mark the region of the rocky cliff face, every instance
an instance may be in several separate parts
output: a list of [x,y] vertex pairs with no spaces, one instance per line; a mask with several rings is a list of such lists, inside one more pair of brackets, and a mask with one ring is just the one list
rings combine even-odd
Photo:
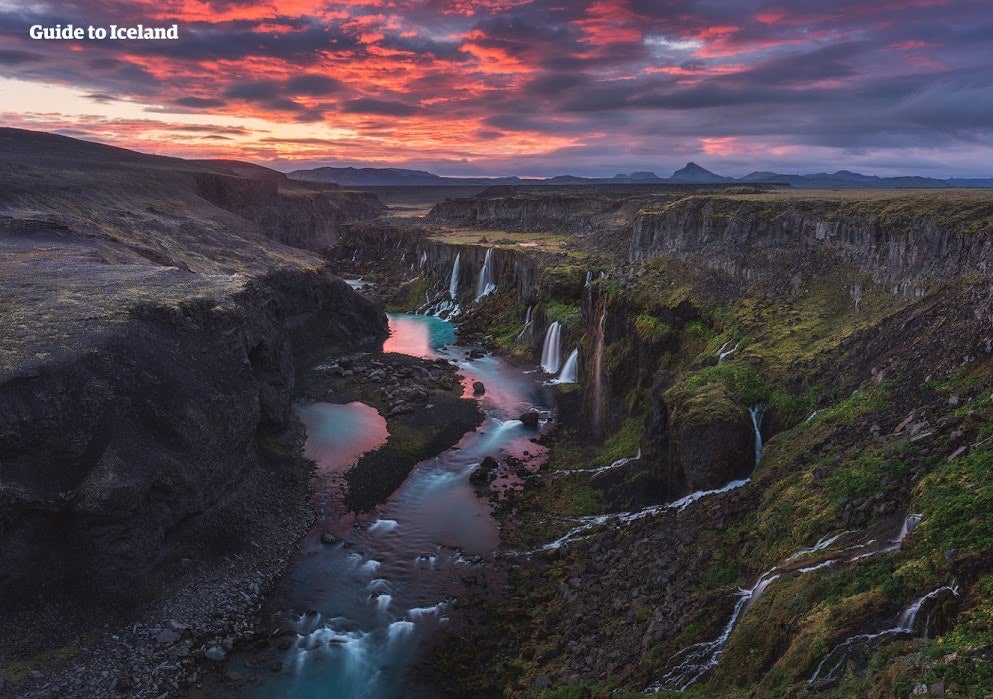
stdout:
[[[294,374],[293,344],[323,342],[327,351],[382,337],[378,315],[342,284],[317,272],[253,280],[240,287],[174,304],[145,303],[132,309],[130,319],[114,328],[70,362],[34,366],[7,375],[0,386],[0,458],[4,470],[0,533],[4,554],[0,562],[0,594],[6,601],[51,585],[95,585],[122,590],[176,549],[191,543],[173,536],[178,528],[210,530],[210,511],[231,495],[232,487],[260,466],[259,445],[267,436],[287,429]],[[290,317],[306,321],[294,329],[286,323]]]
[[598,200],[580,196],[532,195],[513,195],[501,197],[480,197],[446,200],[436,205],[430,215],[431,220],[481,227],[504,227],[534,230],[553,230],[568,226],[579,231],[598,229],[612,222],[623,205],[623,201],[604,199]]
[[669,192],[663,187],[629,187],[613,185],[605,187],[560,188],[544,187],[531,192],[527,188],[493,187],[474,197],[445,200],[437,204],[429,214],[429,221],[436,224],[464,226],[495,230],[558,232],[572,236],[595,237],[601,247],[617,252],[623,251],[628,243],[631,223],[642,208],[660,206],[678,199],[680,195]]
[[634,221],[630,253],[632,261],[664,256],[695,260],[739,278],[756,279],[784,253],[824,251],[852,263],[872,277],[873,281],[898,293],[919,296],[933,284],[953,275],[971,272],[987,275],[993,262],[993,244],[988,233],[993,230],[993,212],[982,200],[946,195],[920,195],[918,200],[850,201],[825,197],[794,201],[784,192],[780,201],[770,194],[761,198],[689,197],[660,210],[641,213]]
[[487,250],[492,249],[491,259],[498,288],[514,288],[519,298],[525,299],[531,296],[538,281],[542,264],[535,256],[527,255],[506,246],[445,242],[433,239],[423,230],[376,225],[375,227],[355,227],[345,234],[335,252],[336,258],[343,261],[353,261],[360,265],[371,262],[376,269],[403,268],[417,273],[429,281],[427,289],[430,298],[443,294],[447,294],[456,256],[460,259],[458,298],[462,303],[469,303],[474,299],[479,276],[484,264]]
[[326,185],[322,188],[310,188],[291,181],[277,178],[254,179],[210,172],[192,172],[195,191],[212,204],[252,221],[269,237],[279,242],[303,249],[322,250],[337,244],[343,223],[373,218],[387,209],[372,193],[349,191]]
[[[0,254],[4,293],[0,307],[0,599],[7,619],[29,598],[78,599],[107,604],[156,592],[163,562],[212,560],[249,542],[232,512],[251,512],[261,492],[304,500],[307,476],[291,452],[293,424],[289,410],[297,355],[314,351],[333,352],[380,341],[387,335],[384,315],[327,271],[319,257],[274,241],[288,237],[306,247],[322,247],[338,225],[323,219],[334,193],[280,190],[280,174],[245,165],[249,176],[230,174],[236,164],[220,164],[218,172],[198,172],[212,165],[157,158],[45,135],[4,131],[0,135]],[[256,512],[253,520],[264,527],[266,513]],[[0,627],[0,648],[10,630]]]

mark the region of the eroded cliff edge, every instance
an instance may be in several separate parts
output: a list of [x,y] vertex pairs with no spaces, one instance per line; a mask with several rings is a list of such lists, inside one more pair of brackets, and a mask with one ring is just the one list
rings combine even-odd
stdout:
[[[198,568],[237,558],[263,543],[289,548],[296,534],[292,514],[305,517],[308,465],[294,455],[300,438],[289,410],[296,356],[313,351],[350,350],[385,338],[386,316],[327,271],[318,256],[282,243],[318,249],[337,239],[340,222],[377,214],[382,207],[367,195],[301,186],[272,171],[245,164],[187,161],[149,156],[45,134],[5,129],[0,130],[0,489],[0,614],[0,652],[7,661],[60,645],[63,640],[45,642],[44,633],[60,623],[66,636],[82,630],[91,611],[115,621],[195,578]],[[31,631],[22,640],[14,627],[30,620]],[[275,564],[280,556],[262,556],[262,565]]]

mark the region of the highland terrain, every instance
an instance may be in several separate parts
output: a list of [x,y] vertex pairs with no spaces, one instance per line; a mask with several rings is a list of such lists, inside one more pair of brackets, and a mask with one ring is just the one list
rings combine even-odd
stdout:
[[[473,433],[497,385],[464,387],[456,377],[474,362],[498,361],[521,372],[554,399],[550,410],[502,422],[530,435],[527,458],[483,453],[464,476],[499,526],[499,542],[479,556],[451,555],[474,568],[446,582],[449,625],[417,652],[409,683],[427,696],[530,697],[659,696],[988,696],[993,689],[993,195],[986,189],[797,189],[736,182],[397,187],[375,194],[296,179],[247,163],[160,158],[51,135],[3,129],[0,142],[0,692],[18,696],[238,696],[264,684],[308,638],[280,609],[293,565],[321,545],[344,551],[352,542],[307,527],[329,517],[302,449],[308,435],[293,405],[362,401],[383,417],[390,436],[345,474],[342,501],[353,518],[394,500],[412,471]],[[384,352],[386,311],[438,316],[452,321],[465,362]],[[364,530],[405,525],[379,518]]]

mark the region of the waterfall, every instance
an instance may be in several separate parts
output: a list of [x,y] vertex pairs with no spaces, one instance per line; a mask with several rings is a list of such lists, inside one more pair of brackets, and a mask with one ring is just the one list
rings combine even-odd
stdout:
[[[902,544],[907,535],[911,532],[922,519],[922,514],[908,514],[903,523],[901,529],[896,538],[890,540],[881,548],[867,552],[860,553],[850,558],[849,561],[858,561],[875,555],[881,553],[896,551],[902,549]],[[863,547],[854,547],[857,548],[865,548]]]
[[762,443],[761,424],[768,406],[766,403],[759,403],[748,408],[755,434],[755,466],[757,466],[760,460],[762,451]]
[[631,457],[623,457],[614,461],[610,465],[589,469],[578,469],[567,472],[571,474],[580,474],[593,475],[623,466],[633,461],[639,461],[642,457],[640,446],[635,456]]
[[578,348],[575,348],[568,357],[558,377],[553,382],[559,384],[569,384],[578,382]]
[[602,427],[603,405],[605,390],[602,366],[605,347],[606,299],[598,321],[597,336],[594,357],[593,412],[593,421],[594,429],[599,433]]
[[[895,626],[873,633],[860,634],[847,638],[828,652],[821,660],[808,682],[808,686],[836,680],[843,675],[856,649],[869,646],[887,637],[902,634],[915,635],[917,617],[923,605],[945,593],[949,593],[953,596],[958,597],[958,586],[945,585],[926,594],[916,600],[903,610]],[[833,661],[831,665],[825,668],[829,661]],[[927,633],[926,625],[922,632]]]
[[[835,551],[832,557],[812,565],[795,568],[798,559],[810,554],[826,551],[849,532],[824,536],[812,545],[798,550],[761,574],[751,588],[737,590],[738,597],[729,620],[720,635],[713,640],[696,643],[684,648],[669,658],[669,669],[658,681],[646,688],[646,692],[657,692],[665,689],[683,691],[712,669],[716,667],[738,621],[773,582],[785,576],[798,576],[833,566],[844,560],[841,556],[856,550],[872,547],[868,552],[846,560],[853,561],[894,551],[905,536],[920,520],[920,515],[912,514],[907,517],[896,539],[882,542],[873,539]],[[903,611],[896,626],[874,634],[862,634],[851,637],[831,650],[822,660],[808,683],[808,687],[817,681],[835,678],[835,673],[845,668],[853,648],[881,637],[898,633],[913,633],[921,605],[946,590],[957,596],[957,588],[945,586],[923,596]],[[840,659],[822,676],[822,671],[829,660],[840,655]]]
[[427,252],[426,251],[422,251],[420,258],[419,266],[422,268],[427,264],[428,260]]
[[516,342],[521,342],[528,338],[529,342],[532,338],[532,306],[528,305],[523,328],[517,336]]
[[[708,496],[724,493],[746,485],[750,479],[744,479],[731,482],[720,488],[706,491],[699,491],[683,498],[663,505],[654,505],[635,511],[578,517],[576,526],[558,539],[539,548],[525,553],[530,554],[540,551],[556,549],[578,538],[598,526],[608,523],[616,522],[622,524],[628,524],[657,514],[667,510],[682,511],[698,500]],[[591,470],[581,470],[574,473],[592,474],[617,467],[641,458],[641,449],[635,457],[625,457],[614,462],[609,466]]]
[[353,251],[353,254],[351,258],[351,262],[356,262],[358,257],[358,249],[357,249]]
[[554,374],[558,371],[561,361],[560,338],[561,325],[556,321],[551,324],[546,332],[542,353],[541,364],[542,369],[547,373]]
[[592,280],[592,271],[587,271],[585,279],[584,286],[588,287],[591,284]]
[[484,260],[483,266],[481,270],[477,286],[475,299],[478,300],[494,291],[496,286],[493,268],[492,249],[487,249]]
[[917,616],[923,604],[930,600],[935,598],[945,591],[950,592],[955,596],[959,595],[957,587],[947,586],[943,586],[923,596],[917,600],[901,613],[897,628],[912,634],[915,630]]
[[922,519],[922,514],[909,514],[905,519],[898,537],[891,543],[901,544],[908,534],[919,524]]
[[458,252],[454,261],[449,286],[449,294],[452,300],[456,300],[457,296],[459,282],[460,264],[460,252]]
[[801,549],[788,557],[787,561],[802,557],[810,554],[819,552],[827,548],[844,535],[848,533],[848,530],[837,534],[830,534],[826,535],[816,542],[813,546]]
[[727,348],[733,340],[730,340],[723,344],[718,351],[718,364],[724,363],[724,361],[738,350],[740,346],[740,341],[737,342],[734,347],[729,350]]

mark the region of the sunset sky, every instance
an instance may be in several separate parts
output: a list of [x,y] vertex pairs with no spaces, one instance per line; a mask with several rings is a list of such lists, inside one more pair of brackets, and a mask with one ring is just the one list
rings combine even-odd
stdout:
[[[88,0],[64,1],[0,0],[0,124],[44,130],[167,155],[245,159],[285,169],[323,165],[414,166],[447,175],[603,175],[649,169],[666,176],[690,159],[722,174],[741,175],[751,171],[814,172],[846,168],[873,174],[916,174],[943,177],[993,175],[993,3],[988,0],[798,0],[773,3],[759,0],[439,0],[255,1],[237,0]],[[30,25],[179,25],[180,41],[34,41],[27,36]]]

